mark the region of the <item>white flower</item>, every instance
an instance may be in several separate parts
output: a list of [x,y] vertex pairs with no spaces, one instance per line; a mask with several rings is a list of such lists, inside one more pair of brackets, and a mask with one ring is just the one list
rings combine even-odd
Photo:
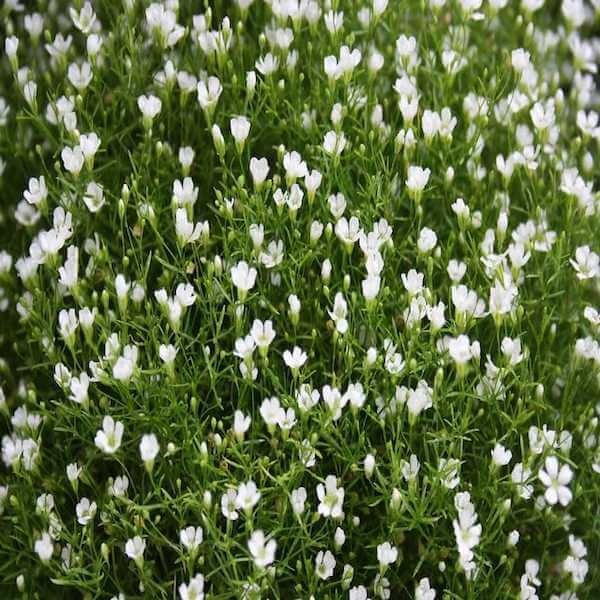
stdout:
[[359,220],[355,217],[351,217],[349,221],[344,217],[343,217],[337,221],[335,228],[336,235],[345,245],[348,251],[351,251],[352,247],[359,238],[361,231]]
[[119,356],[113,367],[112,372],[114,378],[119,381],[126,383],[132,378],[136,367],[138,354],[138,350],[136,346],[129,345],[124,347],[122,356]]
[[186,308],[191,306],[195,303],[196,299],[196,294],[192,285],[188,283],[181,283],[177,285],[175,293],[175,299],[181,306]]
[[343,151],[346,145],[346,139],[343,132],[337,133],[334,131],[330,131],[326,133],[324,138],[323,145],[324,151],[329,155],[335,156],[339,156]]
[[89,1],[86,0],[82,8],[78,11],[72,7],[69,8],[69,14],[76,28],[86,35],[91,31],[96,21],[96,16]]
[[388,337],[384,341],[384,347],[385,353],[384,366],[389,373],[393,375],[399,375],[403,370],[405,366],[405,362],[401,353],[396,352],[396,347]]
[[188,220],[187,211],[185,208],[178,208],[176,211],[175,228],[178,242],[182,247],[188,244],[198,241],[202,236],[206,237],[208,236],[209,228],[208,222],[195,224],[191,221]]
[[301,179],[306,177],[308,173],[306,162],[302,160],[301,155],[295,151],[284,153],[283,161],[283,165],[286,172],[286,181],[288,186],[290,186],[299,178]]
[[415,481],[418,475],[420,468],[420,463],[416,455],[412,454],[410,457],[409,461],[401,460],[401,472],[404,479],[409,482]]
[[259,73],[266,77],[267,77],[273,73],[278,69],[279,65],[279,59],[271,54],[270,52],[265,55],[258,58],[255,63],[255,67]]
[[355,409],[362,408],[366,400],[366,395],[364,391],[363,387],[361,383],[349,383],[342,402],[344,405],[349,402],[351,406]]
[[79,377],[73,376],[70,380],[69,384],[70,392],[69,399],[86,407],[88,403],[88,393],[90,378],[86,372],[82,372]]
[[160,447],[157,438],[155,434],[144,434],[141,439],[139,446],[140,455],[148,470],[151,470],[154,461],[159,452]]
[[178,208],[189,207],[193,206],[197,201],[199,190],[194,184],[194,182],[191,177],[184,177],[183,181],[177,179],[173,182],[172,193],[172,199]]
[[36,501],[36,514],[49,515],[55,507],[55,503],[54,498],[51,494],[41,494]]
[[540,566],[538,561],[534,559],[529,559],[525,561],[525,571],[520,580],[520,599],[525,600],[534,600],[538,598],[537,593],[536,586],[541,585],[541,581],[538,577]]
[[518,294],[517,288],[509,282],[506,284],[498,280],[496,280],[490,289],[489,308],[490,314],[496,318],[501,317],[512,312],[515,306],[515,302]]
[[264,354],[276,336],[273,327],[271,319],[263,322],[255,318],[250,333],[257,347],[258,347]]
[[5,53],[12,61],[16,56],[19,44],[19,38],[15,36],[9,36],[5,38]]
[[62,363],[56,363],[54,370],[54,379],[58,386],[64,389],[69,387],[72,377],[72,375],[68,368]]
[[246,117],[242,116],[231,118],[230,123],[230,131],[236,142],[236,145],[240,151],[241,150],[249,134],[251,126],[250,121]]
[[51,558],[53,554],[54,550],[54,546],[51,538],[48,532],[43,532],[40,538],[36,539],[34,545],[34,549],[36,553],[39,557],[42,562],[48,562]]
[[180,70],[177,74],[177,82],[179,87],[181,91],[184,96],[192,92],[196,88],[197,84],[197,78],[191,74],[186,71]]
[[33,13],[24,15],[24,27],[31,37],[34,40],[38,39],[42,32],[44,27],[44,20],[42,15],[38,13]]
[[271,429],[276,425],[278,425],[285,417],[285,410],[281,407],[279,399],[276,397],[271,398],[267,398],[263,401],[259,410],[260,414],[267,426]]
[[264,226],[261,224],[257,224],[253,223],[255,224],[251,224],[248,230],[250,236],[252,240],[253,246],[255,252],[259,252],[261,248],[264,241]]
[[328,312],[335,324],[337,331],[342,335],[346,333],[348,329],[347,313],[348,311],[347,304],[341,292],[337,292],[335,297],[333,310]]
[[421,379],[415,389],[409,389],[407,392],[407,399],[406,401],[409,414],[413,418],[417,416],[424,410],[430,408],[433,404],[433,391],[425,381]]
[[290,431],[296,423],[295,411],[291,407],[282,413],[280,418],[278,422],[279,427],[284,431]]
[[459,335],[458,337],[448,339],[448,351],[451,357],[459,367],[465,365],[470,361],[474,359],[478,360],[480,356],[480,349],[478,341],[471,343],[469,339],[466,335]]
[[336,564],[335,558],[331,552],[328,549],[326,552],[320,551],[317,555],[315,559],[315,571],[318,577],[323,580],[326,580],[332,577]]
[[183,147],[179,148],[178,155],[178,159],[181,165],[184,170],[184,175],[187,173],[195,157],[195,153],[192,147],[188,146]]
[[[460,285],[455,285],[451,287],[451,296],[452,302],[456,310],[456,321],[463,327],[467,324],[470,319],[483,317],[485,314],[485,302],[479,298],[474,290],[471,290],[462,284]],[[459,266],[455,266],[458,270],[462,271]]]
[[418,166],[408,166],[408,173],[406,181],[406,185],[409,192],[416,198],[418,199],[428,182],[431,172],[429,168],[424,169]]
[[426,109],[423,113],[421,121],[421,125],[426,142],[430,142],[439,132],[441,127],[441,119],[439,114],[428,109]]
[[512,51],[511,56],[511,62],[512,66],[517,72],[522,73],[530,64],[530,53],[522,48],[519,48]]
[[153,95],[140,95],[137,100],[138,107],[142,114],[146,128],[149,127],[154,119],[160,112],[162,107],[162,103],[160,99]]
[[411,329],[415,327],[420,327],[420,323],[425,317],[427,313],[427,302],[423,296],[412,297],[408,308],[404,310],[403,314],[406,324],[407,329]]
[[79,478],[82,472],[82,468],[76,463],[71,463],[67,465],[66,470],[67,477],[71,483],[76,482]]
[[193,75],[184,70],[180,70],[177,74],[177,81],[179,88],[184,96],[191,93],[196,88],[197,84],[197,78]]
[[321,184],[322,180],[322,174],[316,170],[312,170],[305,175],[304,182],[305,187],[307,192],[309,203],[314,199],[316,192],[319,188]]
[[346,209],[347,203],[345,198],[342,193],[336,193],[338,194],[333,194],[328,197],[328,203],[329,209],[332,215],[337,219],[341,218],[343,214]]
[[59,332],[62,338],[68,343],[72,343],[74,336],[79,324],[75,310],[73,309],[67,310],[63,309],[59,313],[58,318],[59,322],[58,325]]
[[385,59],[383,55],[376,48],[372,48],[370,52],[368,57],[367,64],[369,71],[373,74],[379,72],[384,65]]
[[223,515],[227,519],[232,521],[239,519],[239,514],[236,509],[237,509],[237,492],[234,488],[230,488],[221,496],[221,511]]
[[83,200],[86,206],[91,213],[96,213],[104,206],[105,202],[103,187],[95,182],[91,182],[86,186],[86,191],[83,197]]
[[176,347],[171,344],[166,345],[162,344],[159,347],[159,356],[163,362],[167,365],[171,365],[174,361],[178,352]]
[[325,480],[325,485],[319,483],[316,489],[318,498],[320,502],[318,509],[319,514],[336,519],[343,519],[343,504],[345,492],[343,487],[338,488],[335,475],[328,475]]
[[95,502],[90,502],[88,498],[83,497],[76,506],[76,512],[78,523],[84,526],[90,523],[93,519],[95,515],[97,510],[97,506]]
[[411,268],[407,274],[401,273],[401,280],[404,286],[410,297],[418,295],[422,293],[423,289],[424,274],[419,272]]
[[202,527],[198,527],[188,526],[180,531],[180,543],[190,552],[194,552],[199,547],[203,540],[203,531]]
[[161,3],[155,2],[146,8],[145,13],[146,21],[148,29],[163,48],[174,46],[185,34],[185,28],[177,24],[175,12]]
[[458,512],[458,518],[452,521],[459,554],[459,563],[468,579],[472,578],[475,570],[474,555],[473,550],[479,543],[482,530],[482,525],[477,523],[478,518],[468,492],[462,492],[455,495],[455,506]]
[[143,564],[143,557],[146,547],[146,543],[144,539],[139,536],[135,536],[135,537],[127,540],[125,547],[125,553],[127,557],[135,561],[139,564]]
[[253,288],[256,281],[257,271],[254,267],[250,267],[245,261],[240,261],[230,270],[232,281],[235,287],[236,287],[241,298],[245,297],[245,294]]
[[48,192],[44,176],[40,176],[39,178],[31,177],[28,181],[28,189],[23,192],[23,196],[28,203],[35,206],[43,204],[46,200]]
[[430,583],[428,578],[422,578],[419,582],[415,589],[415,600],[435,600],[436,594],[436,590],[430,587]]
[[246,483],[241,483],[238,488],[236,499],[236,508],[249,512],[258,502],[261,496],[260,492],[259,492],[255,483],[251,480]]
[[[348,595],[349,600],[369,600],[367,588],[361,585],[352,587],[349,591],[349,597]],[[346,568],[350,565],[345,565],[345,571],[346,573]],[[343,578],[344,580],[344,575]]]
[[273,539],[266,540],[264,533],[260,530],[258,530],[253,532],[248,542],[248,548],[256,566],[259,568],[265,568],[274,562],[277,545],[276,541]]
[[204,577],[200,574],[196,574],[190,581],[189,583],[181,583],[178,589],[180,600],[204,600],[205,597],[204,592]]
[[119,421],[114,421],[113,418],[108,415],[104,417],[102,424],[102,430],[98,430],[95,437],[95,445],[106,454],[113,454],[120,448],[122,437],[124,430],[124,425]]
[[445,311],[446,308],[444,302],[440,302],[434,306],[427,306],[427,318],[429,319],[431,326],[431,331],[435,332],[442,328],[446,324]]
[[364,297],[367,302],[367,304],[375,299],[379,293],[381,285],[381,278],[378,276],[368,275],[366,279],[361,282],[361,289]]
[[375,469],[376,463],[374,455],[369,453],[365,457],[363,462],[363,466],[365,475],[369,480],[373,474]]
[[512,457],[512,452],[500,444],[497,443],[491,451],[492,461],[496,466],[503,466],[508,465]]
[[90,63],[85,61],[80,64],[74,63],[70,64],[67,71],[67,76],[70,83],[80,92],[81,92],[87,88],[91,82],[93,75],[92,69]]
[[255,188],[259,189],[265,181],[267,177],[269,170],[269,166],[268,162],[266,158],[262,158],[258,159],[256,157],[252,157],[250,161],[250,166],[249,166]]
[[248,430],[250,426],[251,422],[251,417],[248,415],[246,415],[237,409],[234,414],[234,419],[232,428],[235,436],[238,440],[243,441],[244,435]]
[[305,507],[305,503],[307,499],[307,493],[305,487],[301,487],[293,490],[291,494],[291,502],[293,510],[296,515],[300,515],[304,513]]
[[260,252],[259,257],[260,262],[268,269],[271,269],[281,264],[283,260],[284,253],[283,240],[279,240],[277,241],[272,241],[268,244],[267,251]]
[[219,156],[223,156],[225,152],[225,142],[224,137],[220,128],[217,124],[213,124],[211,128],[211,135],[216,150]]
[[[100,146],[101,142],[100,138],[98,137],[96,133],[92,132],[88,134],[81,134],[79,138],[79,146],[86,160],[92,161]],[[90,161],[90,166],[92,163]]]
[[540,468],[538,472],[538,477],[546,489],[544,496],[549,505],[554,505],[559,503],[563,506],[568,505],[572,499],[572,493],[568,486],[573,477],[573,473],[571,469],[568,465],[560,465],[556,456],[548,456],[545,461],[544,468]]
[[600,331],[600,311],[590,306],[586,306],[584,310],[583,314],[586,320],[592,325],[594,329]]
[[435,247],[437,243],[437,236],[435,232],[429,228],[425,227],[420,232],[419,237],[417,241],[417,246],[420,252],[425,254],[431,252]]
[[61,152],[61,158],[65,169],[76,176],[80,173],[85,161],[85,157],[80,147],[76,146],[72,148],[67,146]]
[[32,80],[25,82],[23,88],[23,95],[25,100],[29,106],[34,107],[36,106],[37,98],[37,90],[38,90],[36,82]]
[[508,361],[508,363],[512,366],[519,364],[524,359],[524,355],[522,351],[521,340],[518,338],[512,339],[508,337],[504,337],[501,343],[501,350],[503,354]]
[[320,398],[320,394],[318,390],[314,389],[308,384],[302,384],[296,393],[296,401],[299,407],[302,412],[306,412],[316,406]]
[[202,110],[205,111],[210,118],[212,115],[223,90],[220,80],[217,77],[211,76],[205,80],[201,79],[197,84],[197,95],[199,104]]
[[289,191],[285,197],[286,203],[291,214],[295,214],[301,207],[304,193],[298,184],[293,183]]
[[578,279],[582,280],[600,277],[600,256],[591,250],[589,246],[585,245],[577,248],[575,254],[575,260],[571,259],[569,261],[575,270]]
[[123,274],[118,274],[115,278],[115,290],[119,304],[120,309],[124,312],[128,301],[128,295],[131,287],[131,283],[126,280]]
[[325,385],[322,391],[323,402],[325,403],[331,413],[333,421],[337,421],[342,415],[342,410],[346,405],[349,399],[348,395],[342,395],[339,389]]
[[238,338],[235,342],[235,346],[234,355],[246,362],[250,363],[256,346],[254,339],[251,334],[243,338]]
[[291,352],[288,350],[284,351],[283,356],[284,361],[287,366],[294,371],[298,370],[300,368],[305,364],[307,359],[307,355],[302,349],[295,345]]
[[532,497],[533,491],[533,485],[526,483],[531,477],[532,474],[530,469],[526,468],[522,463],[517,463],[513,468],[511,475],[511,479],[515,486],[520,497],[526,500]]
[[533,454],[537,455],[542,454],[545,448],[550,449],[555,447],[556,439],[556,431],[547,429],[546,423],[544,424],[541,430],[535,426],[531,426],[528,431],[530,450]]
[[102,47],[104,43],[104,39],[100,34],[92,33],[86,39],[86,49],[89,57],[93,59],[99,54]]
[[351,49],[343,44],[340,48],[339,59],[332,55],[324,57],[324,70],[330,81],[333,82],[343,77],[349,79],[353,71],[360,63],[362,55],[359,49]]
[[389,542],[386,542],[377,546],[377,558],[380,566],[387,566],[394,563],[398,557],[398,551],[396,547],[391,545]]
[[345,542],[346,538],[346,537],[345,533],[343,529],[339,527],[337,527],[334,533],[334,543],[336,550],[337,550],[341,549]]
[[587,560],[583,557],[587,556],[587,548],[581,539],[577,538],[571,534],[569,537],[569,541],[570,553],[562,564],[564,571],[570,574],[574,584],[579,585],[585,581],[589,568]]

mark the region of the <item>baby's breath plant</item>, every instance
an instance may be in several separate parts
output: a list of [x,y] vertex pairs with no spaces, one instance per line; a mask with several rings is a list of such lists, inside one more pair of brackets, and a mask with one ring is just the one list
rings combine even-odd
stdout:
[[0,61],[0,598],[325,600],[450,599],[591,600],[600,596],[600,197],[598,193],[600,14],[599,0],[162,0],[4,0],[0,9],[3,55]]

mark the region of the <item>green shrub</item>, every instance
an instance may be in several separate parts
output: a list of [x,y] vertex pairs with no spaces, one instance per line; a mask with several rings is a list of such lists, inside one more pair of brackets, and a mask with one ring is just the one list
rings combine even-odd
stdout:
[[600,597],[599,294],[600,290],[598,165],[599,1],[505,0],[377,0],[95,1],[5,1],[1,13],[6,51],[0,63],[0,280],[0,398],[3,465],[0,469],[0,598],[364,599],[591,599]]

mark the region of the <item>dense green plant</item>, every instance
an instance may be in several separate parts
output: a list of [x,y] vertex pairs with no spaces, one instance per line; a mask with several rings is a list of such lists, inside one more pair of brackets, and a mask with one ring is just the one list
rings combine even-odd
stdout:
[[5,54],[0,64],[1,249],[0,260],[2,459],[0,485],[0,598],[362,599],[591,599],[600,596],[599,291],[597,157],[600,134],[597,80],[599,3],[576,0],[439,0],[395,2],[380,0],[93,1],[5,1],[1,11]]

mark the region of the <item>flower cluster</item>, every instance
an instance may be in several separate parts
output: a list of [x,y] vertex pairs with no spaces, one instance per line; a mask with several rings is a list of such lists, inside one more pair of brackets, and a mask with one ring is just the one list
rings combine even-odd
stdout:
[[599,0],[411,0],[393,3],[386,0],[56,0],[32,2],[9,0],[1,7],[4,53],[0,61],[0,521],[0,588],[9,597],[181,598],[295,599],[504,598],[573,600],[598,596],[600,461],[600,201],[598,189],[600,8]]

